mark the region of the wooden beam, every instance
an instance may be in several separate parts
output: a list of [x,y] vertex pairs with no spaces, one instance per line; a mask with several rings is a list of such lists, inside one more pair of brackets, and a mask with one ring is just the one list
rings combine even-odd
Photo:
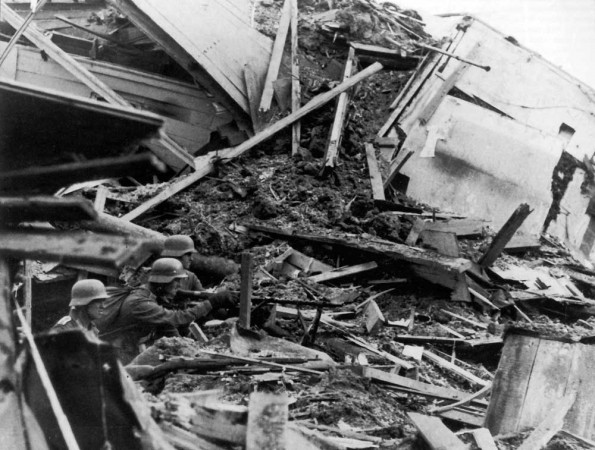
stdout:
[[121,218],[117,218],[105,213],[98,213],[97,217],[93,220],[85,220],[78,223],[81,228],[91,231],[102,233],[108,233],[121,235],[137,239],[145,239],[155,241],[160,247],[159,252],[166,238],[162,233],[131,223]]
[[97,217],[97,213],[89,200],[76,198],[60,198],[52,196],[35,196],[31,197],[0,197],[0,221],[7,223],[14,223],[38,221],[62,221],[93,220]]
[[281,450],[287,448],[288,440],[287,430],[288,416],[288,399],[286,395],[275,394],[262,392],[252,392],[249,399],[246,438],[246,450],[276,449]]
[[524,203],[519,205],[512,215],[499,231],[486,251],[477,263],[484,268],[491,266],[496,260],[512,237],[520,227],[529,214],[532,212],[528,204]]
[[88,161],[22,169],[8,172],[0,172],[0,190],[7,192],[16,191],[20,192],[43,193],[56,190],[66,185],[78,182],[102,179],[108,177],[113,178],[143,174],[162,172],[166,168],[156,157],[149,153],[123,157],[103,158],[92,159]]
[[427,359],[431,361],[440,367],[452,373],[457,375],[473,384],[476,384],[481,386],[485,386],[490,382],[485,381],[466,370],[435,354],[428,350],[424,349],[423,356]]
[[138,261],[143,261],[152,253],[160,250],[159,245],[153,242],[134,239],[127,237],[75,232],[57,232],[44,230],[24,229],[5,231],[0,235],[0,254],[21,259],[37,259],[45,261],[55,261],[67,264],[72,263],[95,265],[111,268],[118,268],[125,264],[133,265]]
[[498,449],[490,432],[487,428],[482,427],[471,432],[475,440],[477,447],[481,450],[498,450]]
[[[348,90],[339,95],[336,107],[335,115],[329,138],[329,142],[325,154],[325,162],[323,170],[333,169],[336,165],[338,160],[339,147],[341,142],[343,128],[348,109],[350,96]],[[343,82],[346,82],[352,76],[355,62],[355,51],[353,47],[350,47],[344,69],[343,78]]]
[[493,383],[489,382],[480,389],[480,390],[470,395],[468,395],[464,398],[452,404],[441,407],[430,409],[429,412],[439,414],[470,403],[475,400],[484,396],[490,391]]
[[325,272],[314,276],[308,277],[308,280],[319,283],[333,281],[337,279],[355,275],[372,270],[379,268],[376,262],[372,261],[367,263],[360,264],[344,268],[337,269],[330,271]]
[[368,334],[373,335],[377,334],[380,329],[384,326],[385,321],[386,321],[382,312],[375,301],[373,300],[367,304],[364,315],[365,315],[365,324]]
[[420,238],[424,246],[430,248],[440,254],[453,257],[458,257],[460,252],[459,251],[458,242],[455,233],[451,232],[428,230],[426,227],[420,234]]
[[466,318],[462,316],[443,309],[441,311],[446,314],[452,317],[463,321],[475,327],[482,329],[487,330],[488,326],[487,324],[482,323]]
[[445,426],[439,418],[424,415],[417,413],[408,413],[408,416],[415,426],[423,439],[431,450],[466,450],[467,446],[451,431]]
[[32,319],[32,260],[23,260],[24,281],[23,292],[25,313],[28,326],[31,327]]
[[272,51],[270,60],[259,107],[259,111],[266,112],[270,109],[273,96],[273,83],[277,78],[283,55],[291,18],[291,0],[285,0],[282,10],[278,28]]
[[[298,111],[301,105],[301,97],[300,74],[299,57],[298,34],[298,5],[297,0],[290,0],[291,4],[291,22],[290,26],[291,30],[291,51],[292,65],[291,69],[292,89],[292,114]],[[301,123],[298,121],[292,125],[292,155],[295,156],[299,151],[301,135]]]
[[252,292],[253,270],[252,254],[248,252],[243,252],[241,259],[241,275],[240,298],[239,326],[245,329],[250,329],[251,319],[250,315],[252,303]]
[[556,404],[550,411],[542,422],[536,427],[522,444],[518,448],[518,450],[536,450],[545,447],[555,434],[563,428],[564,424],[564,418],[575,402],[576,396],[576,391],[559,400]]
[[[123,98],[84,67],[71,56],[62,50],[47,37],[39,31],[35,25],[31,24],[24,32],[25,36],[35,45],[42,50],[51,58],[57,62],[65,69],[96,93],[105,99],[109,103],[132,108],[129,102]],[[172,157],[178,158],[183,167],[187,165],[194,168],[194,161],[191,155],[178,145],[170,138],[164,134],[160,140],[155,143],[147,142],[145,145],[158,156],[164,148]],[[12,9],[6,4],[2,2],[2,16],[12,27],[17,28],[23,23],[23,19]]]
[[296,112],[289,115],[263,130],[237,147],[210,153],[195,159],[196,171],[182,179],[170,184],[167,189],[122,217],[126,220],[133,220],[150,209],[191,185],[212,171],[216,159],[230,160],[241,155],[303,117],[327,103],[338,95],[366,78],[382,69],[382,64],[373,64],[346,82],[339,85],[332,89],[313,98]]
[[105,205],[107,197],[108,191],[107,187],[103,185],[99,185],[96,191],[96,195],[93,204],[94,209],[98,212],[103,212],[105,208]]
[[379,169],[374,147],[371,143],[366,143],[365,146],[366,153],[372,191],[372,195],[374,200],[386,200],[384,190],[382,179],[382,176]]

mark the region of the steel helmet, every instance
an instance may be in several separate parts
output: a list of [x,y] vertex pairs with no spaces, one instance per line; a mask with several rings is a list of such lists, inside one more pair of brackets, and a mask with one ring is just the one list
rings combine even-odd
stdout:
[[86,306],[95,300],[104,299],[109,297],[107,293],[104,285],[101,281],[93,279],[86,279],[76,282],[73,286],[71,292],[71,300],[69,306],[73,307],[80,306]]
[[189,236],[183,235],[174,235],[167,238],[164,243],[164,249],[160,256],[167,257],[180,257],[187,253],[196,253],[193,240]]
[[168,283],[175,279],[182,278],[187,278],[187,275],[180,261],[173,258],[160,258],[153,263],[149,277],[149,282],[160,283]]

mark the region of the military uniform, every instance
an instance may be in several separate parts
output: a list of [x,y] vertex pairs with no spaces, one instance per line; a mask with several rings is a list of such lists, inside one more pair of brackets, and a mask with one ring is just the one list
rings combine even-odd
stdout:
[[119,306],[120,310],[115,320],[108,324],[97,323],[100,332],[99,337],[111,343],[119,349],[122,362],[127,365],[138,353],[138,344],[141,338],[155,332],[159,337],[170,336],[179,336],[178,327],[188,325],[195,320],[208,314],[212,309],[211,302],[202,302],[193,307],[181,310],[166,309],[157,302],[157,298],[145,285],[133,290],[123,301]]

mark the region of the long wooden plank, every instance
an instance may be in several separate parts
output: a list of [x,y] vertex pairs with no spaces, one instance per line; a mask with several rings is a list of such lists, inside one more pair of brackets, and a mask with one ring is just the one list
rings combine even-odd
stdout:
[[290,0],[285,0],[283,6],[275,40],[273,46],[263,90],[259,107],[259,111],[266,112],[270,109],[273,96],[273,82],[277,79],[283,55],[285,45],[289,29],[292,8]]
[[458,401],[466,398],[469,394],[449,388],[447,388],[433,385],[390,373],[368,367],[363,367],[363,376],[373,380],[417,391],[421,395],[427,395],[432,397],[441,398]]
[[348,276],[356,275],[360,273],[365,272],[376,269],[378,266],[376,262],[372,261],[367,263],[360,264],[348,267],[325,272],[321,274],[309,277],[308,276],[308,280],[319,283],[324,282],[331,281]]
[[466,450],[467,446],[451,431],[445,426],[439,418],[424,415],[417,413],[408,413],[409,417],[430,449],[435,450]]
[[475,327],[482,329],[487,330],[488,326],[487,324],[482,323],[466,318],[462,316],[443,309],[441,311],[446,314],[452,317],[463,321]]
[[[69,72],[108,102],[112,104],[133,108],[129,103],[79,63],[71,56],[62,50],[47,37],[40,32],[33,23],[31,24],[24,32],[25,36],[39,48],[43,50],[51,58],[57,62]],[[178,159],[183,166],[187,165],[194,168],[194,162],[192,157],[181,147],[165,135],[162,139],[154,143],[148,142],[146,144],[149,148],[159,156],[165,151],[170,155]],[[23,23],[23,19],[13,10],[7,5],[2,3],[2,16],[12,27],[17,28]]]
[[423,357],[433,362],[442,368],[447,370],[467,380],[473,384],[476,384],[481,386],[485,386],[490,382],[485,381],[466,370],[437,355],[433,353],[428,350],[424,350]]
[[[291,57],[292,61],[291,74],[292,81],[291,85],[292,99],[292,114],[298,111],[301,105],[301,97],[300,74],[299,57],[298,34],[298,5],[297,0],[291,0],[291,21],[290,25],[291,31]],[[301,134],[301,123],[298,121],[292,125],[292,155],[295,156],[299,150]]]
[[517,207],[511,216],[499,231],[486,251],[479,260],[479,264],[483,267],[489,267],[494,263],[517,230],[532,211],[527,203],[523,203]]
[[238,324],[245,329],[249,329],[250,325],[252,300],[253,265],[253,258],[251,253],[247,252],[243,252],[241,258],[241,276],[240,299],[240,308]]
[[468,396],[467,397],[452,404],[437,408],[431,409],[430,412],[438,414],[461,406],[466,405],[477,399],[482,397],[488,393],[491,389],[493,383],[489,382],[478,391]]
[[[337,102],[334,119],[330,134],[329,141],[326,151],[325,158],[325,167],[333,169],[336,166],[338,158],[339,147],[341,142],[342,132],[347,112],[350,96],[347,91],[340,94]],[[355,59],[355,51],[353,47],[350,47],[344,69],[343,78],[343,82],[347,81],[352,76]]]
[[374,147],[371,143],[366,143],[365,147],[370,178],[372,189],[372,195],[374,200],[386,200],[384,190],[381,173],[379,169]]
[[160,246],[156,243],[114,235],[67,232],[51,232],[31,230],[23,231],[5,231],[0,236],[0,254],[21,259],[41,259],[47,261],[55,261],[65,263],[75,263],[95,265],[111,268],[118,268],[125,264],[133,265],[139,261],[143,261],[151,254],[160,250]]
[[92,220],[96,218],[98,214],[89,200],[74,198],[61,198],[50,196],[38,196],[34,197],[0,197],[0,217],[3,222],[10,222],[17,223],[21,222],[40,221],[65,221]]
[[195,163],[196,171],[188,176],[171,184],[161,193],[123,216],[124,220],[133,220],[150,209],[191,185],[212,171],[214,158],[229,160],[239,156],[272,136],[281,130],[299,120],[306,115],[320,107],[357,83],[382,69],[382,64],[373,64],[346,82],[337,86],[330,91],[320,94],[312,99],[296,112],[287,116],[236,147],[216,152],[212,152],[207,155],[196,158]]

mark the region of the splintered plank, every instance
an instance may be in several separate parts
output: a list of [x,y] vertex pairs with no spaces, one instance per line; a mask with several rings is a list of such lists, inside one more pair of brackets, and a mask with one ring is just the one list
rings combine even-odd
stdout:
[[61,198],[50,196],[40,196],[36,197],[0,197],[0,221],[8,223],[16,223],[29,221],[65,221],[94,220],[98,215],[91,202],[85,199],[67,198]]
[[279,71],[290,24],[291,14],[291,0],[285,0],[282,10],[278,28],[272,51],[259,107],[259,110],[265,112],[270,109],[274,92],[273,83],[277,78]]
[[288,399],[286,395],[282,395],[260,392],[253,392],[250,396],[247,428],[246,437],[246,450],[256,450],[267,449],[274,450],[287,448]]
[[263,130],[236,147],[210,153],[195,159],[195,172],[182,179],[170,184],[167,189],[122,217],[126,220],[133,220],[145,212],[186,188],[205,176],[213,170],[215,161],[219,159],[229,160],[241,155],[303,117],[327,103],[338,95],[366,78],[382,69],[382,64],[373,64],[346,82],[339,85],[332,89],[313,98],[296,112],[289,115]]
[[519,431],[519,424],[531,373],[538,349],[538,339],[530,338],[516,334],[507,336],[493,384],[490,402],[486,416],[486,426],[493,435]]
[[125,264],[134,265],[140,261],[144,261],[152,253],[156,253],[161,250],[159,244],[155,242],[113,235],[72,232],[52,232],[35,230],[31,229],[26,231],[6,231],[0,234],[0,254],[21,259],[36,259],[46,261],[54,261],[69,264],[87,264],[110,268],[119,268]]
[[374,200],[386,200],[384,190],[382,179],[378,164],[376,157],[375,150],[372,144],[366,142],[365,146],[368,166],[369,171],[373,197]]
[[337,279],[355,275],[372,270],[376,269],[378,266],[376,262],[372,261],[372,262],[365,263],[348,267],[325,272],[315,276],[308,277],[308,280],[319,283],[324,282],[332,281]]
[[[47,37],[37,29],[33,23],[24,32],[25,36],[34,44],[62,66],[66,70],[111,104],[132,108],[131,104],[104,83],[71,56],[62,50]],[[162,155],[164,160],[169,161],[175,160],[177,168],[181,168],[187,165],[194,168],[194,161],[190,154],[165,134],[154,142],[145,143],[157,156]],[[12,9],[7,4],[2,4],[3,17],[12,27],[17,28],[23,23],[23,19]],[[165,151],[167,155],[163,156]]]
[[439,418],[416,413],[407,413],[410,419],[418,430],[421,436],[431,450],[466,450],[467,448],[465,444],[451,431],[445,426]]
[[[291,90],[292,94],[291,106],[292,104],[292,114],[298,111],[301,105],[301,95],[300,78],[299,57],[298,34],[298,7],[297,0],[291,0],[291,53],[292,65],[291,70],[292,86]],[[298,121],[292,125],[292,155],[296,155],[299,150],[301,134],[301,123]]]
[[489,382],[481,379],[470,372],[433,353],[428,350],[424,350],[423,357],[433,362],[437,365],[444,369],[449,371],[467,380],[473,384],[476,384],[482,386],[486,386]]
[[[329,138],[329,142],[326,150],[325,159],[325,167],[333,169],[337,164],[339,147],[341,142],[342,132],[347,112],[350,94],[346,91],[341,93],[337,102],[335,115]],[[343,78],[343,82],[347,81],[352,76],[355,54],[353,47],[350,47],[344,70]]]
[[506,245],[523,223],[524,221],[532,211],[528,204],[522,203],[516,210],[499,231],[486,251],[479,261],[480,266],[484,268],[491,266],[496,260],[504,249]]
[[425,229],[435,231],[451,232],[455,233],[457,237],[470,237],[481,236],[484,228],[488,222],[477,219],[451,219],[453,220],[431,222],[427,222]]
[[468,394],[454,389],[437,386],[422,382],[398,375],[367,367],[362,367],[363,376],[370,379],[384,383],[411,390],[420,395],[458,401],[467,398]]
[[429,230],[426,228],[421,232],[420,237],[424,245],[429,247],[434,250],[443,255],[454,257],[459,257],[459,250],[457,238],[455,233],[442,231]]

